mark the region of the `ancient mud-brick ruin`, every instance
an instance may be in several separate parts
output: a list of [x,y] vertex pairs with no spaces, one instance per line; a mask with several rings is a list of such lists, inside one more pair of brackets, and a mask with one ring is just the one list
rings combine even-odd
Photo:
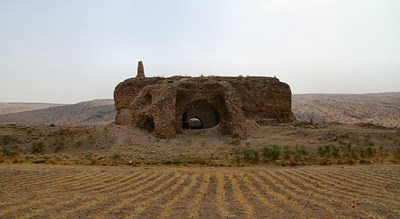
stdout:
[[246,136],[246,120],[254,120],[261,125],[269,121],[284,122],[292,122],[294,118],[291,108],[291,91],[289,86],[276,78],[266,77],[188,77],[178,76],[167,78],[154,77],[150,78],[145,77],[143,63],[139,61],[137,77],[125,80],[116,86],[114,93],[115,106],[117,111],[115,123],[119,124],[131,125],[154,132],[158,137],[169,138],[173,137],[187,128],[208,128],[215,127],[223,133],[241,137]]

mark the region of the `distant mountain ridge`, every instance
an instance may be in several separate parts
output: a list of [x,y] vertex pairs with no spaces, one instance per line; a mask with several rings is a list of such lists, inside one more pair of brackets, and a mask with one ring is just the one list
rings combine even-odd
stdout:
[[44,109],[47,108],[58,106],[63,106],[67,104],[63,104],[43,103],[30,103],[14,102],[8,103],[0,102],[0,115],[15,113],[27,111]]
[[[337,122],[345,124],[364,123],[370,123],[390,127],[400,127],[400,92],[394,92],[390,93],[354,94],[296,94],[292,95],[292,110],[298,120],[303,121],[310,121],[317,123]],[[34,110],[10,114],[0,115],[0,123],[33,124],[48,124],[71,125],[109,123],[114,121],[116,113],[113,99],[101,99],[82,102],[76,104],[66,105],[43,104],[42,107],[47,106],[48,108]],[[22,107],[28,108],[22,103],[18,103]]]
[[298,120],[310,121],[318,123],[331,122],[337,122],[345,124],[364,123],[370,123],[387,127],[400,127],[400,92],[393,92],[389,93],[354,94],[298,94],[292,96],[292,110]]
[[104,123],[108,123],[114,121],[115,117],[116,111],[114,107],[114,101],[111,99],[101,99],[99,100],[95,100],[82,102],[75,104],[58,106],[41,109],[9,114],[0,115],[0,123],[11,123],[31,125],[34,124],[47,124],[68,125],[91,124]]

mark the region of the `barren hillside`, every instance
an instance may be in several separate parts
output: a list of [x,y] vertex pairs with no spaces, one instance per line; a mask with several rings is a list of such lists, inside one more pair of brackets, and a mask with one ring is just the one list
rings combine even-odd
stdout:
[[85,124],[104,123],[112,122],[115,117],[115,111],[114,104],[113,100],[106,99],[104,100],[97,100],[82,102],[76,104],[52,107],[44,109],[27,111],[23,112],[8,114],[4,115],[0,115],[0,123],[4,123],[31,124],[46,124],[69,125]]
[[309,94],[293,95],[292,109],[295,115],[298,120],[311,121],[318,123],[325,122],[337,122],[345,124],[364,123],[371,123],[388,127],[400,127],[400,92],[396,92],[394,93],[362,94]]
[[65,104],[61,104],[41,103],[6,103],[0,102],[0,115],[15,113],[27,111],[38,110],[53,107],[66,105]]

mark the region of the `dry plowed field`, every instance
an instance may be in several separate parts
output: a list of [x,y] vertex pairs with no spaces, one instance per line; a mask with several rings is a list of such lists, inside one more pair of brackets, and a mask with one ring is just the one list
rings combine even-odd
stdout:
[[260,167],[229,168],[223,167],[137,167],[67,166],[20,164],[18,165],[0,164],[0,218],[400,218],[400,165],[333,166],[302,167],[294,168]]

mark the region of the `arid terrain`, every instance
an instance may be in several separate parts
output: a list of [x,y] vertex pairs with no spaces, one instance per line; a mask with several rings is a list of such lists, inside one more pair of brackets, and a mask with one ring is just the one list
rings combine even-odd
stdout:
[[17,113],[22,112],[28,111],[45,109],[47,108],[59,106],[63,106],[65,104],[58,104],[38,103],[6,103],[0,102],[0,115]]
[[[1,106],[11,112],[11,113],[0,115],[0,123],[10,123],[30,125],[47,124],[69,125],[88,124],[111,123],[115,118],[115,114],[114,101],[109,99],[104,100],[97,100],[81,102],[76,104],[53,106],[50,104],[30,104],[28,103],[12,104],[3,103]],[[34,108],[39,106],[44,107],[38,109]]]
[[[400,92],[393,92],[391,93],[361,94],[296,94],[292,96],[292,109],[297,120],[318,123],[323,123],[336,122],[345,124],[366,123],[370,123],[387,127],[400,127]],[[0,124],[14,123],[23,125],[38,124],[76,125],[85,124],[108,123],[114,121],[116,113],[113,99],[106,99],[102,100],[96,100],[67,105],[40,104],[24,103],[0,103]]]
[[[99,100],[22,112],[0,116],[0,181],[0,218],[206,218],[400,218],[400,141],[398,93],[377,95],[386,105],[376,100],[368,102],[373,97],[355,96],[347,100],[341,96],[297,95],[293,97],[293,111],[300,121],[284,124],[275,123],[260,125],[248,119],[249,135],[245,138],[234,138],[220,133],[217,126],[209,129],[185,130],[172,139],[160,139],[148,131],[112,123],[115,113],[112,100]],[[384,100],[382,95],[390,96]]]
[[400,95],[399,91],[394,93],[359,94],[312,94],[292,95],[293,104],[292,108],[293,112],[298,120],[307,121],[312,121],[316,123],[329,122],[337,122],[345,124],[364,123],[371,123],[376,125],[380,125],[388,127],[400,127]]
[[0,218],[398,218],[400,214],[400,165],[382,165],[281,168],[247,167],[241,168],[211,167],[206,168],[168,167],[115,167],[61,166],[22,164],[18,165],[2,164],[0,168],[0,196]]
[[4,125],[0,126],[0,142],[2,146],[2,154],[0,158],[0,162],[15,163],[33,162],[38,163],[69,164],[102,165],[145,165],[162,164],[224,166],[239,166],[257,164],[271,164],[280,166],[295,165],[326,164],[389,163],[400,163],[400,129],[386,128],[367,124],[359,125],[326,124],[322,125],[309,124],[303,122],[288,124],[262,126],[249,122],[252,128],[248,137],[244,139],[234,138],[222,134],[214,129],[186,130],[173,139],[159,139],[150,132],[132,127],[112,124],[96,125],[68,126],[39,125],[35,126],[26,126]]

